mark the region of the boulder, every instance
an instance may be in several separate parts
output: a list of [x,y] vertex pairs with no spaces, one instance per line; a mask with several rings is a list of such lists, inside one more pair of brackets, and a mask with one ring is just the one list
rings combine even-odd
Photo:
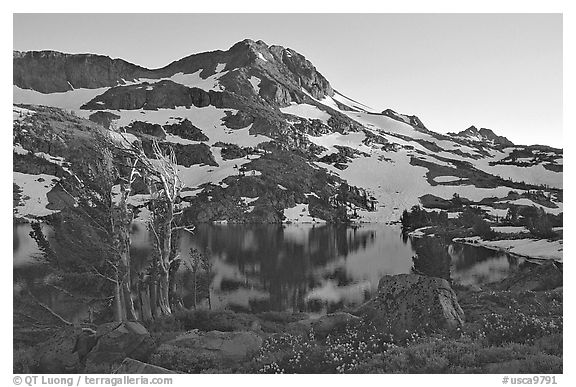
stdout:
[[380,280],[376,297],[362,305],[354,313],[363,317],[384,331],[401,336],[408,332],[439,329],[454,329],[463,325],[464,313],[459,305],[455,294],[446,280],[440,278],[423,276],[412,274],[400,274],[402,275],[386,276]]
[[143,362],[130,358],[126,358],[121,364],[119,368],[114,371],[114,374],[176,374],[177,372],[161,367]]
[[144,326],[137,322],[113,322],[98,326],[96,333],[96,344],[90,353],[86,356],[86,372],[90,372],[107,373],[118,367],[123,360],[128,357],[138,360],[147,361],[155,346],[153,339]]
[[180,371],[190,373],[199,372],[206,369],[220,369],[230,367],[243,362],[258,351],[264,340],[257,334],[249,331],[229,332],[212,331],[204,332],[193,330],[181,335],[159,347],[152,356],[151,362],[162,367],[168,367]]

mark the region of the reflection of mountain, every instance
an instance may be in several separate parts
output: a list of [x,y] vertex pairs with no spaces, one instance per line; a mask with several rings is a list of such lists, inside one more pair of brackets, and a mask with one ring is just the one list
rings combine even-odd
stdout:
[[[304,305],[304,297],[307,292],[322,281],[321,272],[328,278],[335,274],[338,278],[338,282],[351,283],[354,279],[344,278],[346,273],[341,271],[327,272],[322,269],[338,259],[346,258],[350,253],[366,248],[375,242],[374,231],[324,225],[320,226],[237,225],[230,225],[225,227],[206,225],[200,225],[195,235],[184,238],[183,246],[192,244],[221,261],[216,265],[237,267],[238,272],[245,280],[246,286],[259,293],[263,290],[271,294],[267,305],[260,305],[265,302],[259,297],[251,303],[254,308],[264,307],[279,310],[290,309],[301,309]],[[221,281],[219,287],[223,290]]]
[[478,246],[473,246],[446,242],[439,238],[416,238],[411,242],[416,254],[413,258],[413,271],[421,274],[443,278],[449,281],[454,281],[464,285],[478,285],[501,280],[517,269],[519,262],[516,258]]
[[[473,246],[457,243],[453,243],[448,250],[452,259],[452,263],[456,270],[465,270],[479,263],[497,258],[505,257],[507,255],[479,246]],[[515,259],[511,259],[509,263],[514,264]]]
[[448,251],[451,257],[454,279],[460,283],[466,285],[472,284],[477,285],[502,280],[517,270],[521,260],[503,253],[497,252],[478,246],[472,246],[456,243],[451,245]]

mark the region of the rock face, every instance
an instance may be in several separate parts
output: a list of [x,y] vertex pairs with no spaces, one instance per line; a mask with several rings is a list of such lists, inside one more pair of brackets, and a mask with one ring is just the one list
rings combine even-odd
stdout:
[[136,322],[112,322],[98,326],[96,333],[96,345],[88,355],[86,359],[86,372],[107,373],[117,368],[120,363],[126,358],[129,357],[137,360],[146,361],[153,350],[154,346],[154,341],[144,326]]
[[161,367],[146,363],[130,358],[126,358],[121,364],[119,368],[113,372],[116,374],[176,374],[176,372]]
[[153,110],[161,108],[170,109],[180,106],[191,107],[189,106],[204,107],[210,105],[210,97],[209,93],[201,89],[195,87],[191,88],[168,80],[164,80],[156,83],[150,84],[146,82],[139,84],[124,86],[117,86],[110,89],[83,105],[81,109],[96,110],[108,109],[113,110],[133,110],[140,109]]
[[[177,164],[186,167],[197,164],[203,165],[219,166],[216,162],[209,146],[203,143],[195,144],[179,144],[170,144],[176,157]],[[143,150],[148,157],[153,157],[152,145],[152,141],[145,137],[141,137]],[[162,151],[167,152],[169,147],[167,143],[160,143],[159,146]]]
[[512,276],[491,286],[498,290],[508,290],[513,292],[530,291],[537,291],[552,290],[563,286],[563,276],[561,264],[551,261],[547,261],[540,265],[534,264],[529,264]]
[[253,332],[244,331],[238,332],[223,332],[217,331],[203,332],[192,330],[160,346],[152,356],[152,363],[165,367],[176,367],[179,371],[188,372],[197,372],[203,369],[228,367],[248,359],[252,355],[256,353],[263,343],[262,337]]
[[192,124],[188,119],[185,119],[180,122],[168,125],[166,125],[163,127],[166,132],[171,134],[176,135],[182,138],[194,141],[208,141],[208,137],[201,131],[201,129]]
[[130,125],[126,127],[126,131],[133,134],[138,135],[143,135],[162,140],[166,139],[166,134],[163,129],[161,125],[157,124],[152,124],[147,122],[137,121],[133,121]]
[[463,324],[464,314],[457,301],[455,294],[446,280],[440,278],[428,277],[412,274],[402,274],[393,276],[385,276],[380,280],[376,297],[359,307],[355,313],[369,320],[379,328],[397,335],[403,335],[406,331],[410,332],[420,330],[431,330],[441,328],[453,329],[459,327]]
[[146,77],[151,71],[120,59],[112,59],[106,56],[90,54],[68,54],[52,51],[40,51],[22,52],[14,51],[13,56],[13,84],[24,89],[32,89],[44,93],[64,92],[70,90],[80,88],[95,88],[115,86],[120,83],[140,77]]
[[499,145],[505,147],[510,146],[514,146],[514,143],[505,137],[503,136],[496,135],[492,130],[484,128],[478,129],[474,126],[471,126],[465,130],[458,133],[447,133],[452,136],[463,138],[478,142],[479,141],[483,141],[492,142],[496,145]]
[[107,129],[109,129],[113,121],[118,119],[121,117],[120,116],[110,112],[102,111],[97,111],[89,116],[89,120],[93,122],[97,123],[103,126]]

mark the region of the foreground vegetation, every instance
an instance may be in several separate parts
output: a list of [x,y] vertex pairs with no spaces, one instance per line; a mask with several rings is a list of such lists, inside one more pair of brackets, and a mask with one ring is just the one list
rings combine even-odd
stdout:
[[210,363],[196,364],[188,361],[184,353],[152,357],[151,363],[181,372],[222,373],[562,373],[563,340],[562,295],[561,289],[539,292],[526,291],[516,293],[489,289],[475,292],[465,287],[454,286],[466,317],[466,323],[460,331],[408,332],[400,338],[381,332],[371,324],[361,320],[339,328],[324,336],[313,331],[299,332],[290,329],[290,323],[302,317],[288,314],[272,313],[253,315],[222,311],[218,312],[203,311],[178,313],[149,327],[159,344],[191,329],[232,331],[237,330],[256,329],[267,337],[259,351],[248,361],[225,368]]

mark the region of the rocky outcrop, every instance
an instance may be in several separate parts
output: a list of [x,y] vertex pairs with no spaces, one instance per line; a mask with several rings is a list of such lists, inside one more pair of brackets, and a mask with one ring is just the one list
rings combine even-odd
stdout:
[[203,332],[193,330],[179,336],[157,348],[151,359],[151,363],[164,367],[175,367],[176,370],[190,373],[212,368],[225,368],[245,361],[258,351],[264,341],[257,333],[245,331],[241,332],[223,332],[217,331]]
[[247,113],[239,110],[236,114],[231,114],[226,116],[223,120],[225,126],[231,129],[241,129],[245,128],[254,122],[254,117]]
[[107,129],[109,129],[113,121],[118,119],[121,117],[120,116],[110,112],[102,111],[97,111],[89,116],[89,120],[93,122],[97,123],[103,126]]
[[359,307],[354,314],[361,316],[379,328],[395,335],[403,335],[407,332],[420,331],[428,331],[438,329],[454,329],[462,326],[464,319],[464,313],[459,305],[455,294],[446,280],[439,278],[422,276],[414,274],[403,274],[392,276],[385,276],[380,280],[376,297]]
[[90,54],[67,54],[54,51],[39,51],[21,52],[15,51],[13,55],[13,84],[24,89],[32,89],[44,93],[63,92],[80,88],[91,88],[112,87],[140,77],[151,76],[151,71],[144,68],[125,61],[121,59],[112,59],[106,56]]
[[510,146],[514,146],[514,143],[505,137],[503,136],[496,135],[492,130],[484,128],[478,129],[474,126],[471,126],[465,130],[458,133],[448,133],[448,135],[455,137],[466,139],[476,142],[487,142],[506,147]]
[[[161,150],[167,153],[169,148],[173,150],[176,157],[177,164],[185,167],[189,167],[193,165],[205,165],[218,166],[209,146],[203,143],[195,144],[189,144],[169,143],[163,142],[159,144]],[[144,138],[142,140],[142,146],[145,153],[149,158],[155,158],[152,149],[152,141]]]
[[412,126],[412,127],[427,131],[427,129],[420,119],[414,115],[410,116],[398,113],[391,109],[387,109],[382,112],[382,115],[389,117],[398,121],[406,123]]
[[81,109],[94,110],[135,110],[140,109],[153,110],[162,108],[169,109],[173,109],[176,107],[188,107],[192,106],[203,107],[210,105],[210,98],[209,93],[201,89],[195,87],[191,88],[168,80],[165,80],[150,84],[146,82],[134,85],[113,87],[82,106]]
[[177,123],[166,125],[163,127],[166,132],[180,137],[186,139],[194,141],[208,141],[209,139],[201,130],[201,129],[192,124],[187,118]]
[[146,122],[138,121],[134,121],[129,125],[125,128],[127,132],[137,135],[145,135],[145,136],[161,140],[164,140],[166,137],[166,133],[163,129],[161,125],[157,124],[153,124]]
[[98,326],[96,333],[96,344],[92,350],[86,357],[86,368],[85,372],[92,373],[108,373],[117,368],[124,359],[128,357],[138,360],[147,361],[155,346],[154,341],[146,328],[137,322],[128,322],[114,322],[108,323]]
[[236,159],[245,157],[248,155],[253,153],[253,149],[249,148],[241,147],[235,144],[218,142],[213,145],[216,147],[221,147],[221,154],[223,159],[226,160]]
[[282,62],[296,78],[299,86],[303,87],[305,89],[316,99],[321,99],[327,96],[331,96],[335,93],[329,83],[304,56],[292,50],[279,46],[271,46],[270,51],[277,59],[281,59]]

